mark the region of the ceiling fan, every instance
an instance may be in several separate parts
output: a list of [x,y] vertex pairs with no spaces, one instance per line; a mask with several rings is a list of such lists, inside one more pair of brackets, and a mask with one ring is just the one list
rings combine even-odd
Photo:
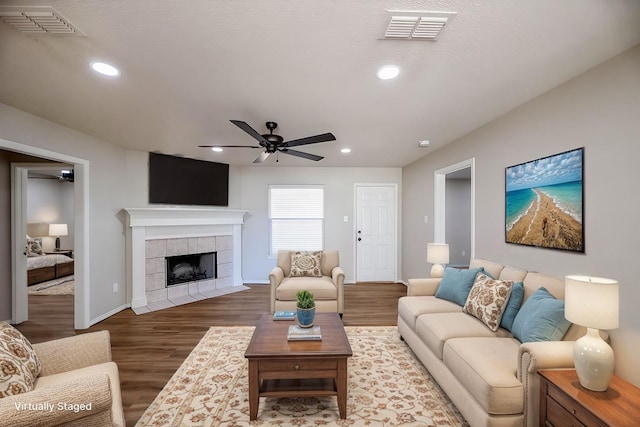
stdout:
[[31,173],[30,171],[29,178],[32,179],[48,179],[57,180],[63,182],[74,182],[74,170],[64,170],[59,174],[61,175],[40,174],[37,172]]
[[290,149],[292,147],[331,141],[336,140],[335,136],[331,133],[327,133],[298,139],[285,142],[283,137],[273,133],[278,125],[276,122],[266,122],[266,126],[270,134],[260,134],[244,121],[234,120],[230,121],[259,142],[259,146],[235,145],[199,145],[199,147],[212,147],[229,148],[253,148],[262,149],[266,150],[256,158],[253,163],[261,163],[267,159],[270,155],[276,153],[276,156],[280,153],[287,154],[315,161],[323,159],[321,156]]

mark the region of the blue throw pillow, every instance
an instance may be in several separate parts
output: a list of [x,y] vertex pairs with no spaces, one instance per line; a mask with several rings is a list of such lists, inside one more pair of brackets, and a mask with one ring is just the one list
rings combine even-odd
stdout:
[[512,330],[512,326],[516,316],[521,306],[524,295],[524,289],[523,282],[515,282],[513,285],[510,296],[503,314],[500,324],[501,327],[510,331]]
[[455,303],[461,306],[465,305],[469,293],[474,283],[476,276],[479,272],[484,271],[483,267],[475,269],[460,269],[448,267],[447,266],[435,295],[438,298],[444,299]]
[[552,295],[543,286],[532,294],[524,303],[516,316],[512,326],[512,335],[521,342],[548,341],[557,341],[562,339],[571,324],[564,316],[564,301],[557,299]]

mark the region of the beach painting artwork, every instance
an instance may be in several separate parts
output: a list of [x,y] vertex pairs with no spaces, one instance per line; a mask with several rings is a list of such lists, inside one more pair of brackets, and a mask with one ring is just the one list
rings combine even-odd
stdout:
[[506,242],[517,244],[579,252],[584,253],[583,202],[583,163],[584,147],[505,168],[505,228]]

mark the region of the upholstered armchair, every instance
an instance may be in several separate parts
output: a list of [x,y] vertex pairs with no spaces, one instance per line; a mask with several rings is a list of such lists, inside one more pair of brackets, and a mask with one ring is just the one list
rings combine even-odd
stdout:
[[[125,423],[121,395],[119,375],[117,365],[111,360],[111,345],[108,331],[98,331],[31,345],[19,332],[6,332],[11,327],[0,325],[0,333],[3,329],[5,348],[11,348],[17,356],[13,358],[7,357],[9,353],[0,351],[0,360],[8,370],[14,373],[13,377],[0,379],[13,382],[17,388],[22,388],[25,381],[30,384],[34,378],[24,380],[14,374],[30,372],[35,368],[37,359],[40,365],[40,372],[31,385],[31,389],[15,395],[15,390],[0,399],[0,425],[9,425],[17,427],[43,426],[124,427]],[[0,389],[5,390],[8,386],[0,381]],[[8,369],[17,366],[21,369]]]
[[319,269],[315,268],[315,274],[302,271],[294,265],[292,270],[292,255],[296,251],[280,250],[277,257],[277,264],[269,275],[271,290],[271,312],[282,310],[296,311],[296,295],[297,291],[305,289],[310,291],[314,296],[316,304],[316,312],[337,312],[342,316],[344,309],[344,272],[339,265],[339,253],[335,250],[322,251],[320,256]]

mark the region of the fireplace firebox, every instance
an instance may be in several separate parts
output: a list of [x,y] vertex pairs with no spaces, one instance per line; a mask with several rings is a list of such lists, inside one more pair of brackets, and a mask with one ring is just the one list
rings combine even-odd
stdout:
[[184,255],[173,256],[165,258],[166,262],[166,286],[168,287],[183,283],[217,278],[217,252],[209,252],[205,253]]

